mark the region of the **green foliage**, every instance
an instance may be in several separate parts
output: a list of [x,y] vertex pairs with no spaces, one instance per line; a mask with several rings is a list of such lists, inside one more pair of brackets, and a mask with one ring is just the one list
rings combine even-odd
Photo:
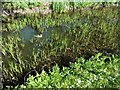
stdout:
[[58,13],[63,12],[65,12],[65,8],[67,8],[67,4],[69,3],[63,2],[52,2],[52,10],[55,12],[60,12]]
[[[87,12],[81,11],[81,13],[67,14],[53,14],[53,16],[49,15],[44,17],[40,16],[37,14],[26,15],[13,21],[10,22],[12,23],[4,24],[3,26],[3,30],[7,29],[9,34],[10,32],[8,31],[19,31],[26,25],[30,25],[38,31],[44,34],[46,32],[50,35],[46,36],[43,35],[43,38],[39,39],[38,38],[33,41],[31,39],[30,45],[27,46],[21,39],[19,41],[19,36],[15,36],[16,34],[13,32],[13,36],[6,35],[5,36],[3,32],[2,45],[3,65],[3,75],[5,79],[10,78],[10,81],[15,80],[11,78],[14,76],[17,81],[17,75],[13,75],[17,72],[19,73],[17,74],[21,74],[23,69],[27,69],[30,70],[37,67],[38,68],[37,70],[39,71],[43,65],[47,64],[47,67],[50,67],[50,64],[54,62],[61,64],[60,62],[67,62],[66,57],[74,58],[82,56],[86,58],[89,54],[92,55],[96,54],[96,52],[102,52],[106,51],[108,49],[118,51],[116,49],[118,46],[119,35],[118,14],[118,9],[116,8],[106,8],[108,9],[103,9],[103,11],[99,10],[85,11]],[[92,64],[91,62],[88,62],[83,66],[89,69]],[[41,46],[39,51],[35,51],[35,47],[37,47],[40,43]],[[52,27],[51,31],[47,28]],[[99,64],[101,65],[104,63],[102,62]],[[65,59],[61,59],[62,56]],[[26,50],[27,47],[31,47],[27,49]],[[95,57],[99,57],[99,55]],[[114,52],[111,51],[113,54]],[[34,48],[33,45],[35,46]],[[79,66],[74,66],[77,67]]]
[[[58,13],[65,12],[66,12],[72,9],[74,10],[77,9],[75,10],[81,9],[86,7],[90,8],[89,7],[99,8],[102,4],[103,6],[103,2],[78,2],[78,0],[74,0],[74,2],[52,2],[51,6],[53,11],[56,12],[60,12]],[[113,5],[115,2],[110,3],[108,2],[104,2],[104,5],[107,6]],[[116,3],[118,3],[117,1]]]
[[28,8],[28,4],[27,6],[28,3],[22,2],[18,2],[20,1],[13,3],[12,4],[14,8],[15,9],[19,9],[19,8],[23,9]]
[[41,2],[36,2],[32,1],[34,2],[24,1],[22,2],[19,0],[11,2],[3,2],[3,9],[22,9],[31,8],[41,5]]
[[[104,3],[100,2],[78,2],[78,0],[74,0],[74,2],[64,2],[66,1],[61,2],[46,2],[49,3],[50,4],[46,7],[51,7],[48,9],[51,9],[55,12],[60,12],[58,13],[69,11],[67,10],[76,9],[81,9],[87,7],[94,7],[94,8],[98,7]],[[25,0],[25,1],[18,0],[16,1],[8,2],[4,2],[3,5],[3,9],[25,9],[29,8],[38,7],[38,6],[42,8],[45,8],[45,4],[44,6],[41,4],[47,3],[45,2],[36,2],[32,0],[32,1]],[[106,6],[109,6],[114,4],[117,3],[117,4],[120,2],[104,2],[105,7]]]
[[[35,77],[31,76],[28,78],[26,84],[20,86],[19,88],[78,88],[76,87],[81,88],[120,88],[120,77],[119,79],[120,71],[119,73],[120,64],[119,66],[120,60],[120,56],[114,55],[111,56],[113,57],[104,56],[103,57],[101,53],[99,53],[97,54],[88,60],[86,60],[83,58],[78,58],[76,62],[70,64],[70,67],[63,67],[63,69],[60,73],[60,69],[57,65],[52,68],[52,71],[49,71],[49,74],[48,74],[43,70],[41,74],[37,74]],[[105,61],[108,58],[111,60],[106,63]],[[17,85],[16,89],[18,87]]]

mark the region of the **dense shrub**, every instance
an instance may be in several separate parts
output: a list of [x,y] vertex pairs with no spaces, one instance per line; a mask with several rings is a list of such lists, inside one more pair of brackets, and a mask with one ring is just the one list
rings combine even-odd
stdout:
[[52,71],[49,71],[49,73],[47,73],[43,70],[41,74],[37,74],[35,77],[31,76],[28,78],[26,84],[19,86],[21,87],[17,86],[16,88],[77,88],[75,87],[84,88],[116,88],[120,88],[120,77],[119,79],[120,74],[119,70],[120,64],[119,66],[120,60],[120,56],[114,55],[111,56],[113,57],[107,56],[103,56],[101,55],[103,54],[99,53],[97,54],[88,60],[86,60],[83,58],[78,58],[76,62],[70,64],[70,67],[64,67],[62,71],[60,71],[60,69],[57,65],[52,68]]

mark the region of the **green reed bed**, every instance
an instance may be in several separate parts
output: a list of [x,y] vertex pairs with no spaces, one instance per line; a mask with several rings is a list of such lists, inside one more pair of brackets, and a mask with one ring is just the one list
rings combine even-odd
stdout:
[[68,10],[72,10],[74,11],[75,9],[79,9],[77,10],[82,9],[87,7],[90,8],[99,8],[100,6],[107,7],[112,6],[110,5],[114,6],[112,5],[117,5],[120,3],[118,2],[79,2],[75,0],[73,1],[75,2],[33,2],[35,1],[28,2],[30,1],[21,2],[21,0],[16,1],[18,2],[2,2],[3,5],[2,6],[3,9],[7,11],[7,10],[10,11],[11,14],[13,10],[20,10],[20,9],[24,10],[29,8],[30,9],[34,8],[35,7],[40,7],[39,9],[45,10],[44,9],[48,8],[54,12],[58,13],[67,12]]
[[[118,6],[119,4],[119,2],[100,2],[96,3],[88,2],[80,3],[82,2],[30,2],[32,3],[25,1],[27,2],[22,2],[19,1],[15,2],[2,2],[3,6],[2,4],[3,12],[5,12],[9,14],[10,12],[10,15],[4,15],[3,13],[2,18],[2,22],[7,24],[7,26],[4,26],[3,24],[3,29],[4,27],[3,31],[9,31],[18,29],[18,25],[16,24],[20,24],[20,27],[24,27],[27,23],[28,26],[28,22],[30,21],[28,18],[26,23],[26,17],[25,19],[21,21],[21,18],[20,21],[22,22],[15,21],[17,17],[18,18],[21,17],[22,14],[18,13],[17,15],[17,13],[13,13],[13,10],[18,10],[19,12],[19,9],[26,9],[26,10],[31,8],[32,7],[39,7],[40,10],[40,7],[43,11],[45,6],[46,7],[47,7],[55,13],[59,13],[58,12],[62,13],[71,11],[71,9],[74,9],[75,12],[77,10],[78,12],[78,9],[83,10],[81,9],[86,10],[91,10],[92,8],[95,9],[100,7],[102,9],[103,7]],[[34,22],[32,25],[34,26]],[[12,25],[9,24],[13,23]],[[37,25],[38,27],[40,26],[38,25]],[[30,15],[25,15],[28,16]],[[54,21],[53,24],[54,26]],[[28,11],[29,13],[29,10]],[[13,22],[14,20],[14,23]]]
[[[2,38],[3,43],[2,44],[3,69],[3,81],[7,86],[7,83],[11,83],[14,85],[25,82],[24,77],[25,79],[25,75],[32,70],[36,70],[40,73],[44,68],[47,71],[57,63],[62,69],[62,66],[69,66],[69,61],[73,62],[77,60],[75,58],[83,57],[87,60],[92,56],[100,52],[105,53],[110,57],[110,53],[115,54],[115,53],[119,54],[119,45],[120,35],[119,24],[119,20],[118,15],[119,17],[119,11],[118,7],[114,7],[110,8],[105,8],[102,10],[97,9],[93,10],[89,10],[85,12],[82,11],[78,13],[68,14],[56,14],[50,15],[43,17],[44,16],[39,16],[39,14],[32,14],[29,16],[25,16],[17,19],[10,23],[3,25],[3,30],[5,30],[8,32],[17,31],[15,32],[20,31],[20,29],[27,25],[29,25],[33,28],[39,33],[50,32],[50,33],[47,38],[45,38],[30,40],[29,45],[26,45],[25,42],[20,39],[18,35],[11,37],[7,36]],[[41,46],[38,52],[34,46],[33,48],[34,45],[38,46],[38,42]],[[51,27],[55,30],[50,30],[47,28]],[[25,50],[26,47],[31,47],[29,48]],[[30,52],[27,55],[26,52]],[[95,85],[94,85],[90,87],[95,87]],[[100,87],[99,85],[96,87]],[[88,86],[83,86],[86,87]]]
[[27,1],[25,2],[21,2],[21,0],[16,1],[14,2],[15,1],[11,2],[2,2],[3,6],[2,4],[3,9],[9,9],[7,10],[14,9],[12,10],[19,9],[23,9],[30,8],[34,7],[39,6],[43,3],[39,2],[33,2],[35,1],[31,2]]

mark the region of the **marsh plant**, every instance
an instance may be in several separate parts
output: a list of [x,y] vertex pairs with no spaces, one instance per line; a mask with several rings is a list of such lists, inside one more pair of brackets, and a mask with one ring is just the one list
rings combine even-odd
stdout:
[[63,69],[61,72],[59,66],[57,65],[52,68],[52,71],[49,71],[49,73],[47,73],[43,70],[41,74],[37,74],[36,76],[29,76],[26,83],[24,85],[16,86],[16,88],[116,88],[114,89],[120,88],[119,83],[120,85],[120,81],[119,76],[120,75],[119,68],[119,61],[120,57],[115,55],[114,55],[111,57],[106,56],[102,56],[102,53],[99,53],[97,54],[88,60],[85,59],[81,57],[82,58],[77,58],[77,59],[75,63],[70,63],[70,67],[63,67]]
[[[75,62],[77,57],[78,58],[83,57],[87,60],[97,53],[102,53],[107,56],[111,56],[111,54],[119,54],[118,46],[118,42],[120,38],[119,36],[120,36],[118,32],[120,32],[119,27],[118,20],[118,12],[119,12],[118,8],[114,7],[110,8],[105,8],[102,10],[97,9],[93,10],[86,10],[86,12],[83,11],[70,14],[57,14],[55,13],[51,15],[40,16],[39,14],[35,14],[25,15],[22,17],[15,20],[11,23],[4,24],[3,26],[3,30],[5,30],[9,33],[11,31],[21,32],[21,30],[24,26],[29,25],[33,28],[35,29],[38,34],[42,34],[42,38],[35,38],[26,43],[18,36],[8,36],[7,34],[5,38],[3,33],[2,46],[3,66],[3,82],[8,82],[8,81],[13,84],[17,83],[17,84],[21,81],[22,81],[26,74],[32,70],[36,70],[40,73],[44,68],[47,71],[57,63],[61,70],[64,66],[69,66],[69,62]],[[72,76],[68,76],[63,82],[65,83],[58,82],[61,80],[62,76],[60,76],[56,75],[55,76],[53,82],[51,82],[50,87],[66,87],[64,88],[70,87],[74,87],[78,84],[76,82],[72,82],[79,76],[75,76],[72,74],[70,74]],[[106,70],[105,67],[112,68],[118,67],[118,64],[116,63],[111,65],[112,61],[107,67],[103,61],[101,61],[105,59],[94,59],[97,57],[93,58],[87,62],[89,64],[82,64],[88,69],[83,70],[83,77],[88,78],[88,72],[87,70],[91,68],[91,66],[96,65],[99,63],[94,64],[96,60],[96,62],[100,60],[100,67],[102,68],[102,71]],[[87,78],[83,83],[83,87],[112,87],[107,83],[110,83],[108,79],[109,77],[110,76],[110,72],[108,71],[108,78],[106,79],[104,78],[107,77],[107,76],[104,72],[105,76],[106,77],[103,76],[101,82],[97,81],[93,81],[95,85],[89,83],[91,85],[88,85],[88,83]],[[45,81],[45,87],[49,87],[48,84],[50,76],[45,73],[46,77],[42,77],[43,79],[47,77],[48,81]],[[91,72],[95,72],[96,73],[91,73],[91,78],[93,78],[94,74],[98,75],[98,79],[99,79],[99,75],[97,73],[97,70],[93,70],[93,67]],[[115,84],[113,81],[113,87],[118,87],[120,87],[116,85],[120,82],[116,79]],[[32,85],[28,83],[29,81],[27,83],[29,85],[25,87],[32,87]],[[55,81],[57,77],[59,78],[57,82],[55,82]],[[75,70],[78,70],[76,73],[79,72],[80,67],[79,68]],[[43,87],[43,84],[40,84],[40,88],[41,87]],[[58,74],[59,72],[59,68],[56,73]],[[116,60],[114,57],[113,62]],[[73,66],[76,67],[77,63]],[[67,70],[66,73],[68,72],[69,73],[69,70]],[[31,77],[32,81],[34,77]],[[35,87],[39,86],[39,85],[35,85]],[[117,57],[117,62],[118,62],[119,57],[118,59]],[[101,70],[98,65],[99,70]],[[56,72],[50,72],[52,73],[50,74],[54,73]],[[70,82],[68,84],[68,81],[72,81]],[[81,85],[77,87],[82,87]],[[82,61],[82,59],[79,60]],[[117,66],[113,66],[116,65],[117,64]],[[53,78],[54,74],[53,76],[51,76]],[[22,83],[25,81],[21,82]],[[101,84],[96,84],[99,83]]]

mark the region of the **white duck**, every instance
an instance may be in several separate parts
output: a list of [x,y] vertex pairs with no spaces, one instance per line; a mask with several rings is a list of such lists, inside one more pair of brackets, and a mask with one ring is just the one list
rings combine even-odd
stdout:
[[35,38],[42,38],[42,34],[37,34],[39,35],[34,35]]

